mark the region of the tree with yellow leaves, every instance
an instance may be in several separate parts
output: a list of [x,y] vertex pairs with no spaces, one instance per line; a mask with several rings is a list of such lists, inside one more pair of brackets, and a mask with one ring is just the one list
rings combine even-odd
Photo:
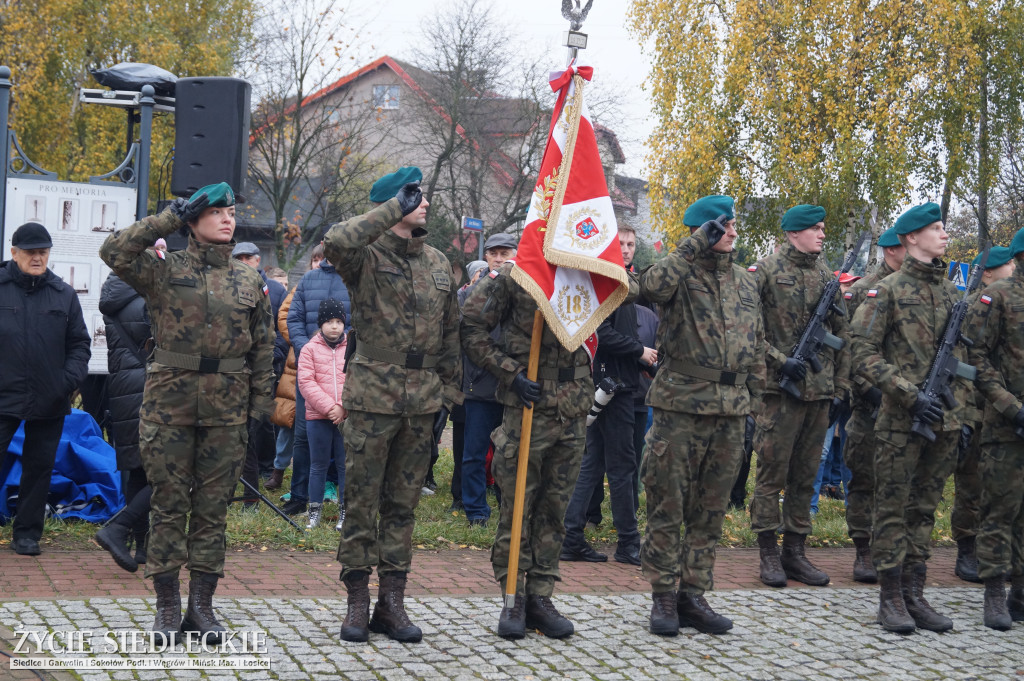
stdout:
[[[13,79],[11,123],[26,154],[44,169],[56,171],[60,179],[79,181],[113,170],[125,157],[125,113],[113,108],[80,104],[78,89],[98,87],[89,72],[124,62],[152,63],[181,77],[231,75],[239,46],[243,42],[254,14],[255,0],[149,0],[143,3],[132,0],[0,0],[0,64],[11,66]],[[173,145],[173,117],[156,114],[153,129],[151,201],[166,197],[170,168],[160,168]]]

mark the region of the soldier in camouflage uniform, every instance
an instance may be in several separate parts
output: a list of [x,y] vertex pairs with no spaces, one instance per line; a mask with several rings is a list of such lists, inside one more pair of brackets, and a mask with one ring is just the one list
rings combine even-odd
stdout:
[[[957,557],[955,565],[955,574],[964,581],[980,583],[978,559],[976,553],[976,538],[980,523],[982,482],[979,473],[979,463],[982,437],[979,430],[983,419],[984,399],[976,387],[972,386],[964,413],[964,419],[957,451],[957,461],[954,473],[954,500],[951,516],[952,535],[957,544]],[[980,297],[987,286],[1013,274],[1015,266],[1008,247],[991,247],[979,288],[969,298],[972,305]],[[972,261],[972,266],[979,266],[982,253]]]
[[[493,572],[504,593],[507,579],[523,406],[534,405],[525,494],[516,594],[513,607],[504,606],[499,618],[498,635],[512,639],[524,638],[526,627],[535,628],[551,638],[563,638],[574,633],[574,624],[560,615],[551,600],[555,581],[559,579],[559,558],[565,533],[564,518],[579,473],[586,440],[586,416],[595,394],[588,354],[582,346],[571,353],[557,339],[548,326],[544,326],[539,357],[538,382],[528,380],[525,372],[529,357],[536,301],[508,275],[514,264],[507,263],[480,282],[467,298],[463,307],[462,340],[465,353],[473,363],[498,377],[497,400],[505,405],[502,425],[493,431],[494,453],[492,472],[503,493],[499,521],[491,555]],[[490,330],[500,324],[503,333],[498,343],[490,337]],[[632,279],[629,302],[637,294],[637,285]]]
[[[980,520],[977,541],[979,576],[985,583],[983,623],[988,627],[999,630],[1010,630],[1013,621],[1024,621],[1024,429],[1024,298],[1024,229],[1016,233],[1008,250],[1017,268],[1012,275],[990,285],[971,306],[964,324],[975,344],[968,351],[969,361],[979,370],[975,386],[985,399],[982,429],[972,438],[980,440],[981,452],[979,467],[981,486]],[[1011,593],[1004,601],[1006,573],[1011,577]]]
[[[653,604],[649,625],[653,634],[676,636],[681,624],[705,633],[723,633],[733,627],[730,619],[715,613],[702,595],[712,587],[715,553],[731,488],[739,466],[747,415],[759,410],[766,383],[763,325],[755,282],[742,268],[732,263],[736,228],[731,196],[706,196],[694,203],[684,212],[683,223],[693,231],[676,250],[647,270],[641,278],[642,294],[660,306],[661,319],[658,331],[659,368],[648,394],[647,403],[653,407],[653,426],[647,434],[643,477],[647,498],[647,528],[641,556],[643,573],[652,584]],[[685,540],[680,542],[680,525],[685,526]]]
[[[343,405],[349,414],[342,428],[346,450],[346,516],[337,555],[348,594],[348,611],[339,635],[345,641],[366,641],[371,630],[402,642],[420,642],[422,631],[411,623],[404,608],[404,595],[411,559],[414,513],[429,466],[434,417],[442,408],[461,403],[461,361],[459,341],[459,312],[451,265],[441,252],[426,244],[426,211],[429,204],[420,191],[421,171],[407,166],[376,181],[369,198],[379,205],[369,212],[333,226],[324,237],[325,255],[341,276],[351,295],[352,353],[347,363]],[[377,567],[380,585],[373,616],[369,618],[369,574]]]
[[[967,391],[964,381],[955,381],[954,395],[959,406],[948,410],[919,390],[928,372],[952,308],[959,296],[956,287],[946,279],[947,264],[941,260],[948,238],[943,227],[939,205],[930,203],[912,208],[898,218],[894,227],[908,253],[900,269],[870,288],[852,320],[851,331],[854,372],[884,393],[875,426],[876,439],[872,555],[881,585],[878,621],[886,630],[905,633],[921,628],[939,632],[952,628],[952,620],[934,611],[923,596],[935,512],[946,480],[953,472]],[[934,429],[934,442],[910,432],[914,418]],[[959,346],[959,359],[965,360],[966,352]]]
[[[805,538],[812,530],[810,507],[814,481],[820,463],[821,443],[830,419],[830,407],[848,398],[849,354],[847,348],[837,351],[824,346],[818,357],[824,369],[812,373],[804,363],[788,356],[798,341],[828,281],[835,276],[820,257],[824,238],[824,208],[801,204],[784,213],[781,226],[788,241],[779,250],[748,268],[756,280],[761,303],[766,342],[767,389],[763,408],[758,415],[753,445],[757,455],[756,484],[750,508],[752,530],[758,535],[761,581],[770,586],[785,587],[787,577],[810,585],[825,585],[830,581],[828,575],[811,564],[805,556]],[[837,337],[844,336],[847,324],[842,299],[837,291],[834,310],[828,315],[827,330]],[[787,376],[802,394],[798,400],[779,388],[779,379]],[[784,533],[781,560],[778,551],[776,533],[781,527]],[[784,489],[785,495],[780,518],[779,498]]]
[[[844,454],[846,465],[852,473],[846,495],[846,517],[849,535],[857,549],[852,573],[855,581],[872,584],[877,582],[877,573],[872,562],[870,543],[872,523],[871,515],[874,491],[874,454],[877,447],[874,432],[876,411],[881,403],[881,391],[859,376],[851,376],[852,396],[852,414],[847,426],[847,438]],[[907,252],[900,242],[893,227],[882,233],[877,242],[882,258],[876,269],[855,283],[844,295],[848,316],[850,320],[868,292],[875,287],[878,282],[899,269]]]
[[[152,487],[151,519],[146,577],[153,577],[157,601],[155,631],[170,639],[179,628],[184,633],[197,632],[212,644],[220,640],[223,630],[213,614],[212,596],[224,567],[226,511],[246,451],[248,418],[273,413],[273,345],[275,337],[268,292],[257,271],[231,257],[235,224],[233,191],[226,183],[204,186],[188,200],[178,199],[158,216],[150,216],[107,238],[100,250],[100,256],[122,280],[134,287],[145,299],[151,318],[155,348],[149,360],[140,417],[140,450],[148,481]],[[158,240],[186,226],[191,230],[187,250],[167,254],[149,249]],[[188,609],[181,620],[178,571],[186,562],[191,572]]]

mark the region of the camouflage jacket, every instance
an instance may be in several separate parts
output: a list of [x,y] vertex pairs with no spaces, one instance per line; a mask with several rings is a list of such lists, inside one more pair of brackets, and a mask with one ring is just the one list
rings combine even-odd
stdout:
[[[349,290],[351,301],[351,327],[356,333],[355,352],[348,361],[343,403],[346,409],[407,416],[439,412],[443,404],[450,408],[462,402],[461,384],[462,370],[459,340],[459,311],[451,265],[441,252],[425,243],[426,231],[419,228],[411,238],[400,237],[390,229],[402,220],[398,199],[391,199],[367,213],[331,227],[324,239],[326,257],[334,266]],[[434,368],[416,368],[369,358],[360,353],[360,346],[405,354],[420,354],[439,358]]]
[[[779,383],[781,367],[796,345],[821,295],[825,284],[834,277],[818,254],[802,253],[787,242],[775,253],[764,258],[748,268],[755,278],[760,299],[766,339],[767,393],[780,393]],[[808,368],[805,379],[795,385],[801,392],[803,401],[823,400],[845,395],[849,390],[849,369],[850,355],[848,345],[838,352],[825,346],[818,355],[823,368],[818,374]],[[844,313],[830,312],[826,327],[834,335],[845,339],[847,324],[842,297],[837,292],[835,304]]]
[[[505,263],[495,274],[482,278],[466,299],[463,309],[462,334],[463,349],[472,362],[494,374],[498,378],[497,401],[508,406],[520,406],[519,398],[511,388],[512,381],[517,374],[526,370],[529,358],[534,317],[537,305],[531,296],[508,275],[514,263]],[[587,413],[594,399],[595,389],[591,375],[588,371],[584,376],[567,381],[537,378],[542,387],[541,399],[534,406],[538,409],[555,409],[562,419],[581,418]],[[560,342],[545,323],[542,337],[539,359],[539,368],[566,369],[589,366],[589,356],[582,346],[571,353]],[[493,340],[488,333],[500,323],[502,332],[498,341]]]
[[[732,261],[732,254],[717,253],[709,249],[706,235],[700,230],[682,241],[675,251],[646,270],[641,278],[642,294],[660,306],[661,315],[658,333],[659,368],[647,396],[647,404],[660,409],[696,414],[743,415],[757,412],[766,386],[765,348],[762,316],[754,279]],[[746,380],[735,385],[689,376],[692,367],[747,375]]]
[[[868,290],[864,302],[857,308],[851,327],[854,372],[882,390],[883,396],[875,427],[877,431],[908,432],[912,421],[908,410],[915,402],[919,387],[925,380],[946,325],[951,308],[959,296],[956,287],[945,279],[946,264],[938,259],[926,264],[908,254],[900,270],[879,281],[874,288]],[[960,406],[946,410],[941,425],[942,430],[959,430],[962,424],[964,404],[967,397],[967,386],[961,379],[954,382],[954,396]],[[956,353],[961,362],[966,360],[966,352],[961,344]]]
[[1024,396],[1024,268],[1019,268],[1008,278],[991,283],[972,305],[964,322],[966,333],[975,343],[968,351],[970,363],[977,367],[976,389],[985,397],[982,442],[1009,442],[1018,440],[1011,420],[1020,410]]
[[140,419],[170,425],[229,426],[245,424],[250,411],[270,415],[274,410],[273,348],[275,336],[268,294],[258,270],[230,257],[234,242],[222,245],[202,244],[190,237],[187,250],[159,255],[149,248],[157,239],[175,232],[184,225],[169,209],[155,216],[150,216],[107,238],[101,247],[100,256],[113,272],[144,296],[152,322],[152,332],[156,348],[171,352],[214,359],[245,358],[245,368],[239,372],[207,373],[172,367],[153,360],[149,361]]
[[[848,320],[852,321],[854,313],[863,301],[868,290],[874,287],[876,283],[895,271],[883,259],[873,271],[854,283],[844,295]],[[850,367],[850,381],[852,392],[852,404],[854,408],[873,411],[874,407],[863,400],[863,396],[872,386],[862,377],[853,373],[852,361]],[[845,339],[848,345],[852,342],[847,327],[848,333]]]

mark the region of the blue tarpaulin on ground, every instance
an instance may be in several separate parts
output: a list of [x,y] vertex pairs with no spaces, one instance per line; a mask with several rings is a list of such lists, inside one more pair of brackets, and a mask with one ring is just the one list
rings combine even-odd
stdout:
[[[66,417],[52,475],[48,502],[57,517],[64,519],[75,518],[97,523],[104,522],[125,504],[121,490],[121,473],[117,470],[115,451],[103,438],[100,428],[89,413],[75,409]],[[24,441],[24,423],[15,435],[0,468],[0,521],[7,522],[16,510],[16,495],[21,473],[21,458]]]

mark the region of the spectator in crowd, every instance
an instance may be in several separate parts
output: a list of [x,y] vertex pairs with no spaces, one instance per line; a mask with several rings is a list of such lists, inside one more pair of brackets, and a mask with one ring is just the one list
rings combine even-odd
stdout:
[[91,340],[77,295],[72,287],[47,268],[52,242],[49,232],[40,223],[30,222],[17,227],[12,237],[11,260],[0,263],[0,372],[4,386],[0,394],[0,451],[6,452],[21,423],[25,423],[25,437],[21,459],[22,468],[10,548],[20,555],[39,555],[51,475],[65,417],[70,411],[70,396],[87,374]]
[[[498,378],[491,372],[474,364],[463,350],[463,380],[464,406],[466,413],[466,431],[462,467],[462,499],[468,523],[472,525],[485,525],[492,513],[487,498],[486,457],[491,444],[491,432],[501,425],[504,407],[497,399]],[[476,260],[466,268],[471,282],[457,293],[461,310],[467,298],[483,278],[497,271],[505,261],[516,258],[517,250],[517,241],[511,234],[497,233],[488,237],[484,245],[485,260],[482,266]],[[491,339],[496,343],[500,342],[501,325],[489,330]]]
[[[270,490],[280,489],[283,484],[283,476],[292,459],[296,408],[297,378],[297,358],[291,343],[286,319],[298,287],[294,287],[283,301],[276,320],[277,329],[282,335],[289,347],[284,370],[277,386],[275,415],[271,418],[278,427],[274,468],[269,479],[264,486]],[[316,270],[324,257],[324,248],[322,243],[315,246],[311,252],[309,270]]]
[[308,529],[315,529],[320,523],[328,467],[333,455],[338,470],[338,500],[340,511],[338,527],[342,525],[344,518],[345,453],[340,425],[348,415],[341,403],[345,379],[344,369],[346,345],[345,327],[346,317],[343,304],[335,299],[328,298],[320,302],[318,310],[319,330],[304,347],[298,363],[298,385],[306,404],[307,433],[310,446],[309,507]]
[[[641,367],[649,367],[657,363],[657,351],[639,342],[636,307],[631,301],[620,306],[597,328],[598,346],[594,362],[594,379],[597,384],[610,377],[620,386],[587,431],[587,443],[577,484],[568,507],[565,522],[565,537],[560,559],[566,561],[602,562],[607,560],[607,556],[596,551],[586,542],[583,533],[587,520],[587,509],[594,488],[607,473],[612,514],[618,542],[614,557],[615,561],[640,566],[640,542],[633,491],[637,467],[634,440],[635,411],[633,394],[638,385]],[[627,267],[631,265],[636,246],[635,230],[623,223],[619,228],[618,236],[623,259]]]
[[[301,350],[318,331],[317,319],[320,302],[329,298],[340,300],[346,312],[346,320],[350,320],[351,309],[349,292],[334,266],[327,259],[321,259],[318,266],[306,273],[297,286],[287,317],[289,335],[296,357],[301,357]],[[301,389],[297,389],[293,449],[293,468],[291,484],[291,497],[283,509],[291,515],[306,512],[309,490],[310,451],[307,432],[305,402]],[[346,334],[350,328],[346,325]]]
[[[814,485],[814,491],[811,501],[811,515],[818,513],[818,500],[821,493],[832,499],[844,500],[852,474],[845,464],[843,454],[847,437],[846,425],[853,412],[850,409],[838,404],[835,409],[831,410],[829,427],[826,432],[821,455],[821,460]],[[832,274],[840,278],[840,288],[845,300],[846,294],[855,282],[862,278],[859,276],[836,271]]]
[[279,267],[269,267],[265,269],[265,271],[268,278],[278,282],[280,284],[287,290],[290,288],[287,272]]
[[[262,415],[254,418],[249,424],[249,437],[245,461],[243,465],[243,477],[254,489],[258,488],[260,475],[268,479],[272,473],[276,450],[275,433],[269,417]],[[261,258],[259,247],[250,242],[239,242],[233,248],[232,257],[256,269],[267,288],[271,305],[272,315],[275,320],[287,291],[280,283],[270,279],[260,266]],[[282,335],[275,325],[275,335],[273,367],[276,379],[282,375],[287,355],[288,347]],[[244,490],[245,508],[255,507],[257,501],[249,490]]]
[[[111,423],[110,434],[116,453],[118,469],[128,474],[125,491],[126,507],[95,535],[96,542],[111,554],[118,566],[130,572],[136,572],[139,564],[146,564],[146,541],[149,525],[150,497],[152,492],[142,463],[139,441],[140,421],[139,417],[146,377],[146,364],[153,345],[150,321],[143,296],[112,272],[101,287],[99,308],[103,316],[107,339],[108,393]],[[166,251],[166,242],[161,238],[154,246],[155,250]],[[129,549],[133,537],[136,549],[134,558]]]

